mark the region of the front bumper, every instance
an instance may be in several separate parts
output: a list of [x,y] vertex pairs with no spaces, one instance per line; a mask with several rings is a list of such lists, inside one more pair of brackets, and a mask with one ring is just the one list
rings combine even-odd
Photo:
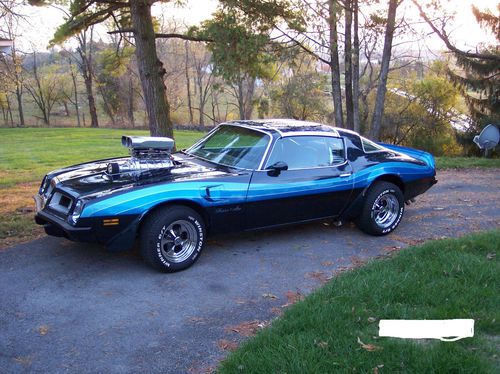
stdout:
[[62,219],[56,216],[47,213],[41,210],[35,215],[35,222],[40,225],[43,225],[45,231],[48,235],[60,237],[65,237],[69,239],[74,241],[89,242],[94,242],[96,238],[92,234],[92,227],[76,227],[71,225]]
[[46,234],[58,237],[64,237],[70,240],[78,242],[97,243],[105,245],[109,251],[122,251],[131,249],[133,247],[137,234],[141,216],[123,216],[119,218],[120,224],[115,226],[106,226],[102,224],[103,219],[96,219],[90,220],[86,219],[82,219],[82,226],[73,226],[63,219],[44,210],[41,210],[35,214],[35,222],[40,225],[43,225]]

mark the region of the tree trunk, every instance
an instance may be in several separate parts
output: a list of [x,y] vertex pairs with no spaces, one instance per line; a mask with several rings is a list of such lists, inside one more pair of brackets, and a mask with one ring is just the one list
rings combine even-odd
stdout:
[[211,78],[211,75],[210,75],[204,88],[203,81],[204,75],[201,64],[196,66],[196,84],[195,86],[199,92],[199,124],[204,127],[205,107],[207,102],[209,91],[209,86]]
[[385,35],[380,77],[377,89],[377,93],[370,131],[370,137],[375,140],[379,140],[380,136],[381,123],[383,115],[384,106],[387,87],[386,88],[392,49],[392,42],[395,29],[395,25],[396,13],[400,0],[389,0],[388,16]]
[[245,120],[245,106],[243,88],[243,82],[244,82],[243,78],[240,78],[238,82],[237,100],[238,102],[239,115],[241,120]]
[[78,38],[79,44],[78,52],[80,56],[81,62],[80,68],[85,85],[89,108],[89,111],[91,119],[91,123],[90,127],[94,128],[98,128],[98,120],[94,94],[93,91],[93,79],[92,56],[93,28],[91,26],[90,33],[90,44],[87,49],[87,39],[85,31],[80,34]]
[[8,127],[8,118],[7,114],[3,105],[1,107],[3,120],[4,120],[5,127]]
[[70,116],[70,112],[66,101],[63,101],[62,103],[64,107],[65,112],[65,116],[68,117]]
[[7,113],[10,118],[10,121],[11,127],[14,127],[14,123],[13,119],[12,110],[9,97],[6,94],[7,109]]
[[344,127],[342,105],[342,97],[340,85],[340,69],[338,49],[337,15],[338,5],[337,0],[329,0],[328,4],[329,6],[330,41],[330,63],[331,75],[332,93],[334,109],[335,125],[339,127]]
[[16,82],[16,95],[18,107],[19,119],[20,123],[20,127],[25,127],[25,123],[23,106],[22,95],[22,87],[20,87],[19,82]]
[[345,0],[345,49],[344,53],[345,69],[345,88],[346,110],[346,128],[353,129],[353,88],[352,61],[352,4],[351,0]]
[[250,119],[252,118],[253,108],[253,100],[255,89],[255,83],[256,79],[254,78],[249,78],[247,81],[247,88],[245,102],[245,119]]
[[[50,128],[50,107],[48,110],[48,105],[45,98],[40,79],[38,72],[38,69],[36,53],[34,50],[33,55],[33,77],[35,80],[36,85],[36,89],[32,93],[33,98],[42,113],[44,123]],[[38,94],[35,93],[37,90]]]
[[144,98],[148,115],[150,132],[152,136],[162,136],[173,137],[173,125],[170,116],[170,110],[168,100],[166,96],[166,88],[163,79],[165,72],[162,62],[158,58],[156,49],[155,36],[151,14],[151,6],[149,1],[143,0],[130,1],[131,18],[134,30],[136,48],[135,50],[141,82],[144,94]]
[[76,76],[75,70],[74,72],[73,69],[71,58],[68,59],[68,60],[70,67],[70,72],[72,79],[73,86],[74,100],[74,104],[77,120],[77,126],[81,128],[80,116],[79,109],[78,94]]
[[[187,94],[188,104],[189,120],[190,124],[193,124],[193,111],[192,106],[191,89],[190,85],[189,66],[189,62],[188,45],[188,41],[186,41],[185,44],[185,72],[186,84]],[[200,117],[201,119],[201,115],[200,113]]]
[[103,100],[104,106],[104,110],[110,119],[112,124],[112,127],[116,127],[115,112],[114,113],[107,99],[107,96],[105,92],[104,93],[105,88],[101,85],[99,85],[99,91]]
[[[22,66],[22,62],[18,56],[16,46],[14,41],[12,44],[12,58],[14,66],[14,75],[16,86],[16,96],[18,108],[20,127],[25,127],[25,123],[23,103],[22,97],[23,95],[23,89],[22,70],[23,72]],[[20,68],[18,71],[18,67]]]
[[202,83],[200,79],[199,81],[199,106],[199,122],[200,126],[204,126],[204,111],[205,103],[206,101],[204,95],[201,93],[203,92],[202,87]]
[[84,76],[84,79],[86,90],[88,102],[90,115],[91,117],[91,126],[89,127],[96,128],[98,127],[97,109],[96,111],[95,99],[93,91],[93,85],[92,78],[88,71],[87,72]]
[[353,0],[352,4],[353,12],[353,38],[352,61],[352,73],[353,95],[353,115],[352,113],[353,127],[354,131],[360,133],[359,103],[360,90],[359,83],[359,18],[358,20],[359,12],[359,7],[358,0]]
[[132,77],[130,75],[129,80],[129,84],[128,103],[127,114],[129,122],[132,127],[135,127],[134,108],[134,94]]

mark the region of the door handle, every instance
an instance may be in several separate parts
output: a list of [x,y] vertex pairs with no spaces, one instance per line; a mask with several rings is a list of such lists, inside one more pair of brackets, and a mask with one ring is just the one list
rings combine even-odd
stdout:
[[352,173],[343,173],[338,176],[342,178],[348,177],[352,175]]

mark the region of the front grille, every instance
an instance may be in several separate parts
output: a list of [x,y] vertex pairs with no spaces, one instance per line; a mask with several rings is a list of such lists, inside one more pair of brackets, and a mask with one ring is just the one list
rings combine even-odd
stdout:
[[48,207],[52,210],[66,216],[68,215],[73,203],[73,202],[72,198],[60,192],[56,191],[50,200]]

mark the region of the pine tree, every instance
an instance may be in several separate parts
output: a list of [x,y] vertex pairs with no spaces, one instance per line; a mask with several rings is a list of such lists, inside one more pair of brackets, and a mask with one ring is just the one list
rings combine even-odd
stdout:
[[[454,53],[457,66],[462,69],[458,71],[449,69],[448,74],[451,80],[460,88],[465,99],[470,112],[470,115],[475,122],[474,131],[480,129],[489,123],[500,124],[500,64],[498,60],[488,58],[474,57],[469,57],[459,51]],[[487,28],[495,35],[497,41],[500,42],[500,16],[487,11],[482,12],[473,6],[473,12],[477,21],[482,27]],[[482,47],[478,54],[489,55],[496,55],[500,60],[500,53],[499,44]],[[500,15],[500,3],[498,9]]]

